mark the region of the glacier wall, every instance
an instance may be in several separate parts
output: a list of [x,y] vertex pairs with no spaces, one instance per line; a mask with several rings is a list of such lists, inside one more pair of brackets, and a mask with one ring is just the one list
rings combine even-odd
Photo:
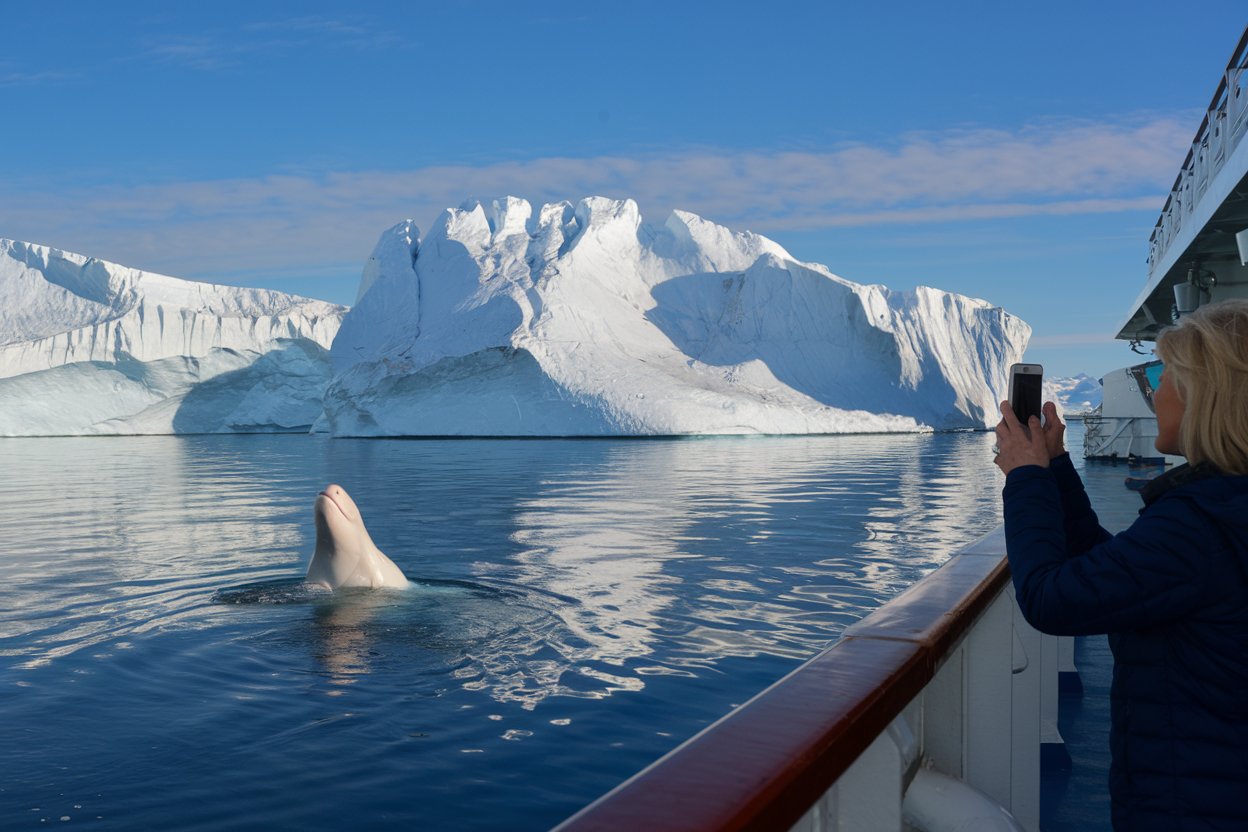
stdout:
[[986,427],[995,424],[1009,363],[1020,360],[1031,330],[1024,322],[987,302],[924,287],[905,293],[843,280],[821,265],[798,262],[776,243],[756,234],[735,232],[688,213],[675,211],[660,225],[645,223],[634,201],[599,198],[534,207],[524,200],[509,197],[444,212],[424,241],[410,220],[385,232],[365,267],[356,305],[346,316],[330,353],[336,374],[324,397],[327,425],[335,435],[646,435],[880,432]]
[[346,310],[340,306],[277,292],[200,283],[149,273],[43,246],[0,239],[0,436],[283,431],[307,431],[321,415],[321,400],[331,375],[328,351]]

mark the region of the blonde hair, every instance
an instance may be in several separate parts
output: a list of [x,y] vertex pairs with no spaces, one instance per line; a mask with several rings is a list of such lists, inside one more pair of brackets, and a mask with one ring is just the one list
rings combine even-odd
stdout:
[[1211,463],[1225,473],[1236,475],[1248,474],[1248,299],[1235,298],[1208,304],[1181,318],[1178,324],[1162,331],[1157,338],[1156,351],[1184,403],[1184,411],[1179,431],[1179,440],[1184,455],[1191,464]]

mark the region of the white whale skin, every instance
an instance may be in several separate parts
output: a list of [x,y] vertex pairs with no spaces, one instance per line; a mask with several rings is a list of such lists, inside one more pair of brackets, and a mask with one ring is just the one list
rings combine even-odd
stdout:
[[364,525],[359,509],[346,490],[336,484],[330,484],[318,496],[314,504],[314,515],[316,531],[316,547],[306,577],[308,583],[325,586],[332,590],[342,587],[407,588],[409,582],[399,567],[377,548]]

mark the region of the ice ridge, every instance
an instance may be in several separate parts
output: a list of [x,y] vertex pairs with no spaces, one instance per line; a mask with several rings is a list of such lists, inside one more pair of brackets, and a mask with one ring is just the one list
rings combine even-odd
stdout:
[[845,281],[820,264],[802,263],[765,236],[725,228],[691,213],[675,211],[658,225],[645,222],[635,201],[593,197],[534,208],[524,199],[509,196],[486,204],[471,202],[441,214],[425,240],[409,220],[384,233],[366,267],[357,305],[347,314],[331,352],[336,376],[325,394],[326,425],[337,435],[651,435],[881,432],[984,427],[995,422],[1009,364],[1020,359],[1031,331],[1023,321],[988,302],[930,288],[902,292]]
[[320,415],[323,390],[331,377],[328,352],[346,309],[340,306],[278,292],[180,280],[36,244],[0,239],[0,436],[117,433],[177,433],[308,430]]

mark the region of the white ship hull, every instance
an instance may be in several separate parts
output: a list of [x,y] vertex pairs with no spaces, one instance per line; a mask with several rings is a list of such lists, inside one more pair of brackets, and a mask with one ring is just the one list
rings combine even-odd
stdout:
[[1154,375],[1159,369],[1159,363],[1154,361],[1110,371],[1102,380],[1104,393],[1102,404],[1085,418],[1084,455],[1087,459],[1162,463],[1174,461],[1156,450],[1155,445],[1158,431],[1156,418],[1151,401],[1152,389],[1148,376],[1151,368]]

